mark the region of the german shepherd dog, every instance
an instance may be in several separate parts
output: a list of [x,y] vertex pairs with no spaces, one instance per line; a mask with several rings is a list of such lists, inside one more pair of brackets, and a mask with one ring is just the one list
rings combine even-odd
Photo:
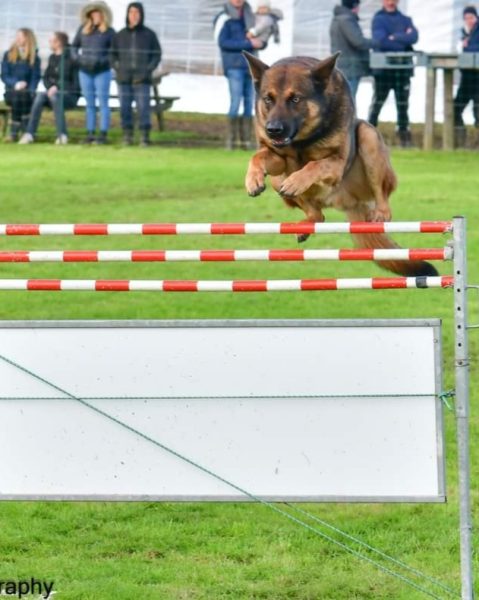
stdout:
[[[313,58],[301,57],[283,59],[269,67],[253,55],[245,52],[256,91],[256,132],[260,150],[250,160],[245,183],[249,196],[257,196],[264,191],[266,174],[270,176],[273,188],[279,193],[287,205],[301,208],[310,222],[324,222],[324,208],[332,207],[346,212],[349,221],[383,222],[391,219],[389,197],[398,184],[389,159],[388,151],[378,131],[368,123],[356,118],[354,103],[345,77],[335,66],[339,53],[320,61]],[[428,263],[421,261],[379,261],[379,266],[403,276],[426,276],[437,275],[436,269]],[[386,234],[353,234],[355,245],[365,248],[399,248]],[[304,241],[308,235],[298,236],[298,241]]]

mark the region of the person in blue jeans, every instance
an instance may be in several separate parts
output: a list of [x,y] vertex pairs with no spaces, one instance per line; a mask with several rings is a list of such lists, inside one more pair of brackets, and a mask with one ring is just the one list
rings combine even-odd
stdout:
[[[230,96],[230,106],[228,114],[229,125],[226,143],[226,148],[230,149],[241,146],[246,149],[251,148],[252,113],[254,98],[254,90],[247,63],[242,54],[243,50],[253,52],[264,47],[264,42],[258,38],[248,39],[247,33],[255,25],[255,16],[248,2],[244,0],[229,0],[215,19],[215,38],[220,48],[221,52],[224,73],[228,81]],[[241,103],[243,103],[243,117],[239,116]]]
[[[112,12],[106,3],[102,1],[93,1],[84,6],[81,13],[82,24],[79,29],[72,44],[72,50],[75,61],[79,68],[79,77],[81,90],[86,102],[86,123],[87,133],[86,142],[103,144],[107,143],[107,136],[110,126],[110,116],[109,99],[111,79],[112,79],[109,54],[115,32],[111,26],[112,20]],[[97,139],[95,136],[97,121],[96,99],[99,103],[100,117],[100,134]]]
[[67,130],[65,116],[65,110],[75,108],[79,98],[78,70],[72,61],[68,46],[68,35],[63,32],[54,32],[50,39],[50,48],[52,53],[49,58],[47,67],[43,76],[45,91],[37,92],[34,99],[26,131],[20,139],[19,144],[29,144],[34,142],[36,134],[43,110],[47,105],[52,109],[55,117],[56,131],[56,145],[64,145],[68,143]]
[[141,136],[140,145],[146,147],[150,142],[149,137],[151,126],[150,92],[152,81],[152,74],[160,62],[161,58],[161,47],[156,33],[144,25],[144,8],[140,2],[132,2],[127,6],[126,27],[114,36],[111,53],[113,67],[116,73],[120,102],[120,114],[123,133],[123,140],[126,145],[131,145],[133,141],[134,122],[132,104],[134,100],[137,108]]

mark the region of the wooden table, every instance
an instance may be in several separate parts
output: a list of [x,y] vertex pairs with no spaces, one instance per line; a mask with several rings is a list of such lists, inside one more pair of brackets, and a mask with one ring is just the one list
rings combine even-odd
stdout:
[[424,150],[431,150],[434,146],[435,99],[437,79],[437,72],[439,69],[443,70],[444,78],[444,88],[443,92],[444,106],[444,111],[442,145],[444,150],[450,150],[454,149],[454,99],[453,95],[454,71],[458,66],[458,53],[432,53],[430,54],[422,54],[418,61],[418,65],[426,67],[426,97],[425,120],[423,143]]

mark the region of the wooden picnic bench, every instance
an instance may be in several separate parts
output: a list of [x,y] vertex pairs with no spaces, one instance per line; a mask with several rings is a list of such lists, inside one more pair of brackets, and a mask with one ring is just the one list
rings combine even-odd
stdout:
[[[150,105],[156,117],[159,131],[164,131],[165,127],[164,118],[164,113],[172,107],[175,101],[179,100],[180,96],[162,96],[160,93],[160,85],[163,78],[169,74],[169,72],[162,72],[153,77],[151,88]],[[7,133],[11,109],[3,103],[0,107],[0,118],[2,122],[1,127],[2,127],[3,137],[5,137]],[[118,94],[113,94],[109,96],[110,99],[119,101]],[[73,110],[77,109],[82,110],[86,109],[84,105],[77,105]],[[120,106],[112,106],[111,110],[118,110]]]

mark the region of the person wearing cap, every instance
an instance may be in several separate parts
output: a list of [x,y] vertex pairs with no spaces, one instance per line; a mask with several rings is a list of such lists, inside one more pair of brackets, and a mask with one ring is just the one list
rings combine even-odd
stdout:
[[330,27],[331,53],[341,52],[337,64],[338,68],[342,71],[349,83],[353,97],[355,99],[361,77],[369,75],[369,51],[373,45],[372,40],[365,37],[359,24],[359,12],[360,0],[342,0],[340,5],[334,6],[333,17]]
[[271,3],[270,0],[258,0],[255,15],[255,25],[249,29],[247,35],[247,39],[258,38],[264,43],[262,49],[266,48],[270,38],[272,37],[275,43],[280,43],[280,35],[278,22],[283,19],[283,14],[281,10],[276,8],[271,7]]
[[[78,67],[81,91],[86,100],[86,123],[87,133],[86,142],[103,144],[107,143],[107,136],[110,125],[110,116],[109,99],[111,79],[111,70],[109,54],[115,31],[111,28],[112,18],[111,10],[105,2],[100,0],[90,2],[83,7],[81,13],[81,19],[82,23],[72,43],[72,53]],[[100,134],[98,138],[95,137],[97,117],[96,98],[99,102],[100,120]]]
[[[247,150],[251,145],[252,123],[252,116],[254,95],[253,84],[246,60],[242,54],[243,50],[253,53],[264,46],[263,41],[255,37],[247,39],[247,31],[254,26],[255,20],[254,14],[249,3],[244,0],[228,0],[221,11],[214,20],[214,34],[221,51],[224,74],[228,81],[230,96],[230,105],[228,113],[228,130],[225,148],[230,149],[242,147]],[[243,103],[243,117],[239,116],[241,103]]]
[[[473,103],[473,111],[476,130],[476,136],[475,145],[479,147],[479,71],[471,69],[461,69],[461,75],[460,84],[454,100],[454,116],[456,140],[456,146],[461,147],[465,146],[466,138],[466,130],[463,118],[463,112],[471,100]],[[463,11],[464,26],[462,30],[462,46],[464,52],[472,52],[479,53],[479,20],[477,10],[474,6],[467,6]]]
[[135,100],[138,113],[139,127],[141,134],[140,144],[147,147],[150,142],[149,138],[151,126],[150,91],[152,80],[152,74],[159,64],[161,59],[161,47],[156,33],[144,25],[145,14],[143,5],[139,2],[132,2],[127,6],[126,21],[126,27],[114,36],[111,53],[113,67],[116,73],[120,103],[120,115],[123,132],[123,138],[125,145],[131,145],[133,141],[134,122],[132,104]]
[[[376,127],[382,107],[391,89],[394,91],[397,110],[398,135],[401,146],[406,147],[411,146],[411,136],[408,113],[410,90],[410,80],[413,75],[412,59],[408,57],[397,57],[390,60],[398,64],[398,68],[394,68],[374,70],[374,95],[369,114],[369,122]],[[413,51],[413,44],[417,43],[419,36],[418,32],[411,18],[398,11],[399,0],[382,0],[383,8],[374,15],[372,25],[372,37],[376,51],[392,53],[396,52],[401,53]]]

